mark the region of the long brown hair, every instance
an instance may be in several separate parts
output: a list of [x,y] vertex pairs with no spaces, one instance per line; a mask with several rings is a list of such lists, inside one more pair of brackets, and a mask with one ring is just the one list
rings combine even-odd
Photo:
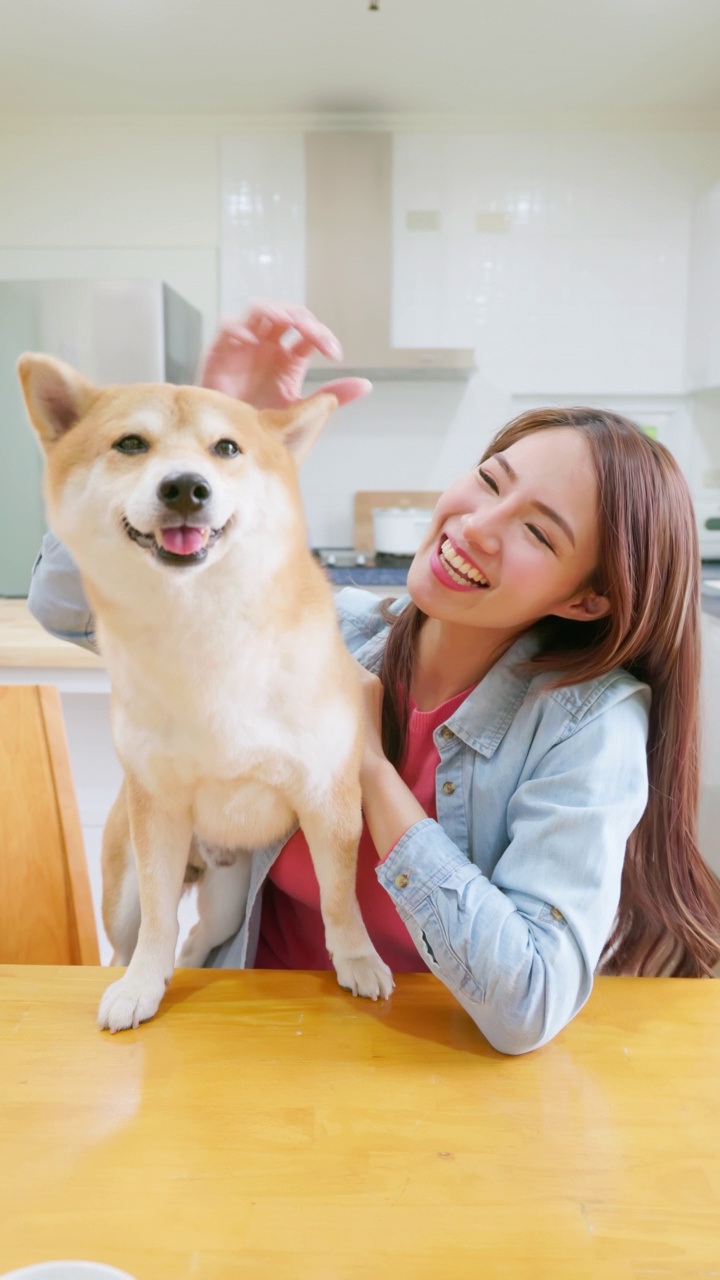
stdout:
[[[617,920],[599,963],[606,974],[709,976],[720,955],[720,884],[701,857],[696,838],[700,775],[700,560],[692,501],[682,473],[670,452],[622,416],[583,407],[533,410],[513,420],[492,440],[482,460],[541,430],[566,426],[582,432],[590,448],[599,486],[599,563],[588,586],[611,601],[608,616],[587,623],[554,618],[542,620],[542,648],[533,661],[535,669],[562,673],[555,684],[568,686],[623,667],[652,688],[648,744],[649,798],[644,815],[627,843]],[[403,751],[407,722],[407,706],[418,633],[426,616],[412,603],[393,619],[380,674],[384,686],[383,743],[387,756],[397,764]]]

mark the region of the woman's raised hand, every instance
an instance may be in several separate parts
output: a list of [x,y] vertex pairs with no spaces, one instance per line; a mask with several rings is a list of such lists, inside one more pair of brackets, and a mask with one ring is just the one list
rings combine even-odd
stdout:
[[[288,407],[300,400],[310,357],[316,351],[329,358],[339,360],[343,351],[335,335],[303,306],[263,303],[256,304],[245,319],[227,321],[221,327],[204,361],[200,379],[202,385],[248,403],[259,409],[280,409]],[[371,382],[361,378],[342,378],[317,387],[312,394],[328,391],[335,395],[341,406],[371,391]],[[287,336],[295,331],[294,341],[287,343]]]

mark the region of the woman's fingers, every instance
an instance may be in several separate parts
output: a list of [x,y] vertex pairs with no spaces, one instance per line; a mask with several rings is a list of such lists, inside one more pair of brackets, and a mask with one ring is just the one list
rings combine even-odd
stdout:
[[[231,318],[224,321],[204,360],[200,376],[201,383],[239,399],[247,399],[261,407],[277,407],[297,402],[302,397],[302,385],[309,357],[316,351],[330,359],[341,359],[342,349],[334,335],[306,307],[258,301],[244,318]],[[329,381],[312,394],[324,391],[334,395],[340,405],[348,404],[371,391],[371,384],[367,379],[346,377]],[[293,334],[295,341],[284,341]]]
[[242,321],[228,320],[223,323],[213,343],[213,349],[221,344],[236,345],[258,345],[259,340],[257,335]]
[[314,342],[305,338],[301,338],[293,344],[288,346],[287,351],[288,355],[297,359],[306,359],[316,352],[318,348]]
[[300,343],[295,343],[296,347],[305,344],[302,353],[293,349],[293,354],[305,358],[315,350],[331,359],[340,359],[342,355],[342,348],[335,335],[306,308],[298,305],[259,302],[253,306],[245,322],[248,329],[260,339],[279,342],[289,331],[294,330],[299,334]]
[[332,381],[319,387],[313,394],[330,393],[336,397],[340,406],[347,404],[369,393],[372,389],[372,383],[367,379],[355,377],[350,377]]

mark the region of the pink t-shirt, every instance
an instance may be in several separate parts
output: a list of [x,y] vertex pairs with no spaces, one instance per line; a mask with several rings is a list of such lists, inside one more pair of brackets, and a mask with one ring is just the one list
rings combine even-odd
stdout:
[[[299,829],[287,842],[272,867],[264,887],[259,941],[255,968],[319,970],[332,967],[325,945],[324,928],[320,911],[319,890],[305,836]],[[423,971],[426,967],[392,901],[378,881],[375,872],[379,859],[366,824],[364,823],[358,852],[357,893],[362,914],[372,940],[381,957],[395,972]],[[430,712],[421,712],[410,701],[407,747],[398,772],[429,818],[436,818],[435,777],[439,756],[433,740],[433,731],[451,716],[471,691],[466,690]]]

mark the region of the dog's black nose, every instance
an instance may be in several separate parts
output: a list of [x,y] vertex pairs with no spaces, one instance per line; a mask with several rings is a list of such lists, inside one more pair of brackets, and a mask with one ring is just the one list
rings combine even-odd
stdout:
[[193,473],[178,473],[164,477],[158,487],[157,494],[163,504],[173,511],[185,516],[198,511],[205,505],[211,496],[212,491],[210,485],[203,476]]

